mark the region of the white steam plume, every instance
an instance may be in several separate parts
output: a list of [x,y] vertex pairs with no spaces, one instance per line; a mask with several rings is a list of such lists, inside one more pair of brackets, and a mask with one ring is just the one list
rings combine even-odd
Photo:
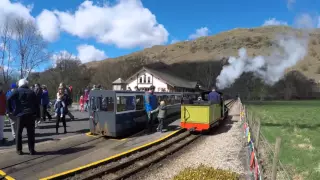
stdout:
[[216,80],[216,86],[220,89],[229,88],[244,72],[252,72],[255,76],[260,78],[267,84],[272,85],[281,79],[284,75],[286,69],[296,65],[298,61],[302,60],[308,52],[308,38],[299,38],[292,36],[279,38],[278,45],[277,49],[268,57],[258,56],[251,58],[247,56],[246,48],[241,48],[239,51],[239,57],[230,57],[228,61],[230,63],[224,66],[220,74]]

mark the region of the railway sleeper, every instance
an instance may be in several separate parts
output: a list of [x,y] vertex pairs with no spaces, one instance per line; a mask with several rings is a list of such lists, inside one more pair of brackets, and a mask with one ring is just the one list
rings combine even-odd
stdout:
[[[151,156],[144,160],[137,162],[133,165],[131,165],[135,167],[127,167],[130,169],[122,171],[121,170],[121,174],[113,178],[110,178],[110,176],[108,176],[108,179],[115,180],[120,180],[126,178],[139,171],[159,161],[169,155],[179,150],[179,149],[195,140],[195,139],[199,137],[199,135],[197,136],[192,136],[190,139],[189,137],[172,146],[169,147],[169,148],[162,151],[159,151],[155,154]],[[102,179],[106,178],[107,177],[103,177]]]

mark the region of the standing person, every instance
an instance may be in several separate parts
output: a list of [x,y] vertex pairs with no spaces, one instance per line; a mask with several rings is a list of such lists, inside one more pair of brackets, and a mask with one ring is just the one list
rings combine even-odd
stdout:
[[79,111],[82,112],[84,111],[84,99],[82,95],[80,97],[79,103],[80,107]]
[[[68,89],[64,83],[60,83],[59,87],[62,87],[64,94],[68,95],[66,96],[67,98],[64,102],[67,107],[68,107],[72,106],[72,102],[71,93],[69,89],[69,87]],[[65,112],[68,114],[65,114],[69,116],[71,120],[74,120],[74,117],[70,111]]]
[[220,102],[220,94],[217,92],[216,91],[214,87],[212,89],[212,93],[211,91],[208,95],[208,101],[210,101],[216,104],[219,104]]
[[42,95],[41,100],[42,118],[43,121],[46,121],[46,116],[48,116],[48,119],[51,120],[52,118],[49,112],[47,111],[49,103],[49,96],[47,88],[45,85],[42,85]]
[[147,115],[147,119],[146,128],[148,133],[151,133],[153,125],[153,117],[151,111],[157,108],[156,107],[157,100],[154,94],[154,91],[155,87],[153,86],[152,85],[149,89],[149,91],[145,92],[144,99],[145,108]]
[[167,106],[166,108],[165,103],[164,101],[161,101],[159,106],[155,110],[151,111],[151,115],[152,114],[156,112],[158,112],[158,114],[157,118],[159,122],[157,129],[158,132],[163,132],[163,127],[164,121],[166,117]]
[[87,87],[84,91],[84,97],[85,105],[84,110],[87,111],[88,110],[89,98],[89,87]]
[[[12,93],[8,98],[7,105],[8,110],[9,108],[9,113],[13,112],[13,115],[17,117],[16,148],[17,153],[21,155],[23,154],[22,149],[22,133],[25,126],[27,130],[28,140],[28,145],[30,154],[33,155],[37,153],[34,149],[35,143],[35,116],[39,107],[36,94],[28,87],[28,81],[25,79],[21,79],[18,83],[19,88]],[[12,106],[12,102],[16,103],[15,104],[15,108],[13,111]]]
[[[63,111],[62,113],[60,108],[60,110],[57,111],[57,114],[56,119],[57,117],[56,126],[56,133],[58,134],[59,125],[60,121],[62,121],[64,128],[64,133],[66,134],[67,132],[66,127],[66,123],[65,116],[68,112],[68,107],[66,102],[69,98],[67,94],[65,93],[64,92],[64,88],[66,88],[62,85],[64,84],[60,84],[58,91],[57,97],[61,98],[62,103],[59,103],[63,106],[64,103],[65,105],[64,109],[63,107]],[[61,105],[60,107],[61,109]]]
[[6,111],[6,97],[3,91],[3,87],[1,83],[0,85],[0,145],[5,143],[4,134],[3,132],[4,128],[4,123]]
[[[41,100],[43,92],[41,86],[40,88],[40,83],[39,85],[38,83],[34,85],[34,91],[36,95],[36,100],[39,105],[41,104]],[[42,108],[40,105],[39,107],[36,111],[36,113],[37,123],[40,124],[41,122],[41,108]]]
[[[16,126],[16,122],[17,118],[11,114],[10,114],[8,110],[9,110],[7,107],[7,116],[10,122],[11,126],[12,138],[13,136],[13,140],[14,142],[16,137],[15,134],[16,136],[16,131],[17,127]],[[17,87],[16,83],[12,83],[11,85],[11,89],[6,93],[6,96],[7,100],[8,98],[12,93],[14,91],[18,88]],[[11,102],[12,107],[11,107],[14,111],[15,107],[15,103],[14,102],[15,101]]]

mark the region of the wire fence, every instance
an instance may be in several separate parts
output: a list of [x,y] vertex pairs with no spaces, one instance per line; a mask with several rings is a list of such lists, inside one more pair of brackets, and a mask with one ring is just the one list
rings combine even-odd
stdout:
[[256,115],[253,111],[249,111],[244,107],[243,106],[245,117],[244,123],[247,123],[247,125],[250,129],[251,136],[251,140],[252,142],[253,140],[256,151],[256,155],[257,155],[260,167],[261,177],[264,179],[274,179],[272,176],[274,172],[273,171],[273,166],[276,165],[275,170],[276,168],[276,179],[279,180],[290,180],[292,179],[288,172],[285,168],[282,162],[277,158],[275,158],[276,150],[275,146],[270,144],[260,129],[261,129],[260,119]]

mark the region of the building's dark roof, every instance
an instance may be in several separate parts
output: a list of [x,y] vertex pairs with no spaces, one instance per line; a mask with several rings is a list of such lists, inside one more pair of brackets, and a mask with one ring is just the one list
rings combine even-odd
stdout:
[[129,83],[130,80],[131,82],[133,77],[134,79],[137,73],[140,73],[145,70],[154,76],[160,79],[170,85],[174,87],[178,87],[194,89],[198,83],[195,81],[189,81],[176,76],[172,75],[167,72],[165,72],[148,68],[144,67],[142,69],[129,78],[126,82]]

